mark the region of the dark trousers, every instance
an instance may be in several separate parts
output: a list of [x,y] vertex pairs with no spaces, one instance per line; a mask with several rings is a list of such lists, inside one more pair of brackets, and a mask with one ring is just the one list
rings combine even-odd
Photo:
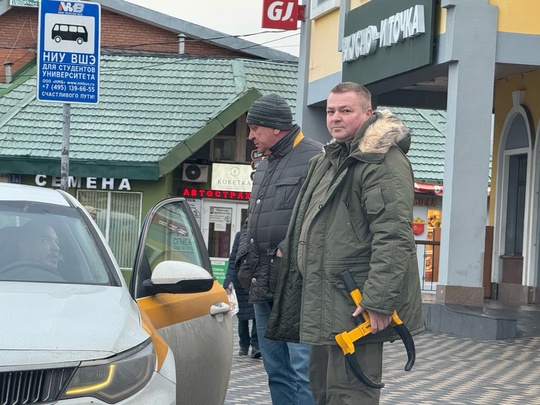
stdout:
[[[342,349],[337,345],[329,345],[327,346],[312,346],[310,358],[310,380],[313,392],[317,405],[374,405],[379,404],[381,390],[368,387],[359,381],[352,373],[346,363]],[[355,351],[352,355],[356,357],[362,369],[373,381],[381,382],[382,372],[383,343],[371,343],[355,346]]]
[[250,328],[249,326],[250,320],[238,320],[238,326],[239,344],[240,348],[249,348],[250,347],[258,349],[259,347],[256,323],[255,319],[251,320],[252,324],[251,329],[251,334],[250,332]]

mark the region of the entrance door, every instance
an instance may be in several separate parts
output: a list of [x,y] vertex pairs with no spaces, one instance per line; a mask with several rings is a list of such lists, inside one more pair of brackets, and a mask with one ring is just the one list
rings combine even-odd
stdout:
[[225,276],[228,263],[228,260],[236,232],[240,231],[244,222],[247,217],[247,203],[234,203],[218,201],[206,200],[203,203],[203,213],[201,226],[203,235],[210,255],[214,276],[222,283]]

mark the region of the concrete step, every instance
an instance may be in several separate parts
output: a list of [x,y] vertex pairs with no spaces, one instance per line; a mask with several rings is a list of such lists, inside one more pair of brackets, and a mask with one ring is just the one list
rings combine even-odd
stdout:
[[429,303],[423,302],[423,308],[424,318],[426,329],[435,332],[447,333],[459,336],[472,338],[476,340],[493,340],[515,338],[517,334],[517,318],[494,314],[492,311],[489,315],[483,307],[468,307],[457,305],[433,303]]

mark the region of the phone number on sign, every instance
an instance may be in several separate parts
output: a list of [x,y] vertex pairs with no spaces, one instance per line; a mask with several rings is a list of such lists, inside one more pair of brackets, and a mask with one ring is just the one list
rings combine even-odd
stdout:
[[69,86],[69,90],[71,91],[88,92],[92,93],[95,92],[95,86],[81,85],[76,85],[70,84]]

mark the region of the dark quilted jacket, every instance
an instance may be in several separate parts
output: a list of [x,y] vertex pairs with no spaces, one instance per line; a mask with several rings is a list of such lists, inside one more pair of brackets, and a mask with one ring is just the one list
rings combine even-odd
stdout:
[[276,255],[278,244],[284,240],[292,210],[297,196],[307,174],[308,161],[322,150],[322,144],[305,137],[296,124],[293,129],[270,149],[271,154],[261,162],[255,173],[249,206],[247,224],[242,233],[237,260],[239,266],[238,277],[243,286],[249,290],[249,301],[253,303],[272,301],[274,297],[280,262]]

